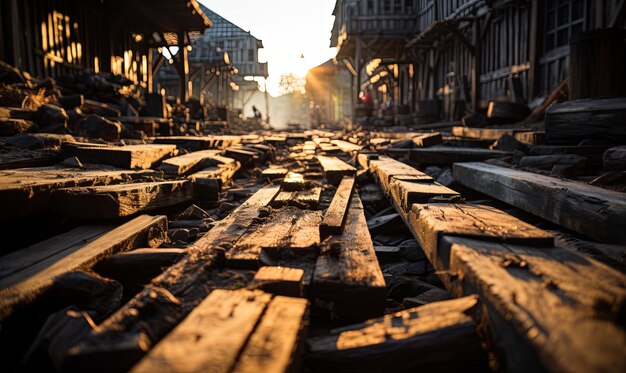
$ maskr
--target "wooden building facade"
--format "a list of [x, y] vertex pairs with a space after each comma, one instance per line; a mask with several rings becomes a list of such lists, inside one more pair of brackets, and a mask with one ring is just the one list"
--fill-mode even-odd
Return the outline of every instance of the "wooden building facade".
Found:
[[[529, 104], [536, 98], [547, 94], [567, 77], [569, 44], [573, 35], [586, 30], [613, 27], [626, 28], [626, 6], [623, 0], [415, 0], [338, 0], [334, 12], [336, 17], [331, 45], [338, 46], [338, 58], [354, 67], [356, 81], [360, 84], [373, 76], [363, 68], [374, 59], [381, 59], [381, 63], [394, 71], [386, 84], [399, 104], [408, 104], [411, 110], [434, 110], [440, 120], [458, 120], [464, 113], [485, 110], [489, 100], [499, 99]], [[381, 27], [372, 31], [370, 25]]]
[[[211, 26], [211, 22], [202, 12], [196, 0], [31, 0], [3, 0], [0, 4], [0, 60], [39, 77], [52, 77], [81, 72], [85, 69], [122, 75], [152, 92], [152, 79], [164, 59], [158, 51], [162, 48], [176, 46], [184, 50], [194, 39]], [[181, 78], [180, 85], [186, 87], [188, 74], [187, 53], [183, 52], [175, 61]]]

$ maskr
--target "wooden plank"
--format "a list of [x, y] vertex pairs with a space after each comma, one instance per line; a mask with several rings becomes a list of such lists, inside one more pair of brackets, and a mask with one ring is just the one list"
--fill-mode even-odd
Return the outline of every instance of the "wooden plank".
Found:
[[600, 241], [608, 243], [626, 243], [626, 194], [584, 184], [518, 170], [480, 163], [454, 164], [453, 173], [455, 180], [464, 185], [550, 221]]
[[187, 174], [195, 171], [201, 168], [207, 167], [206, 161], [212, 159], [213, 156], [217, 155], [222, 151], [216, 150], [205, 150], [190, 153], [164, 160], [159, 167], [166, 175], [178, 176]]
[[246, 268], [256, 268], [262, 264], [271, 264], [286, 257], [299, 257], [316, 253], [319, 249], [320, 237], [318, 228], [323, 216], [320, 211], [303, 210], [293, 207], [285, 207], [269, 215], [263, 223], [249, 228], [248, 232], [239, 240], [233, 248], [226, 253], [226, 257], [230, 266]]
[[234, 175], [240, 168], [240, 164], [235, 159], [219, 156], [215, 156], [206, 162], [209, 164], [216, 163], [216, 165], [209, 167], [188, 176], [188, 179], [192, 181], [195, 195], [198, 200], [215, 201], [219, 200], [219, 193], [224, 185], [228, 184]]
[[281, 191], [277, 196], [272, 203], [272, 207], [277, 208], [288, 206], [293, 206], [302, 209], [308, 209], [317, 210], [319, 207], [319, 202], [322, 190], [322, 187], [311, 187], [313, 188], [293, 192]]
[[457, 162], [468, 162], [483, 161], [488, 159], [509, 157], [512, 153], [496, 150], [474, 148], [450, 147], [442, 146], [435, 146], [430, 148], [418, 149], [411, 149], [409, 157], [411, 161], [421, 164], [448, 166]]
[[343, 234], [331, 236], [329, 240], [325, 241], [325, 248], [320, 254], [316, 263], [311, 292], [313, 299], [327, 305], [332, 316], [342, 321], [358, 321], [371, 317], [380, 316], [384, 311], [386, 299], [386, 285], [369, 235], [361, 201], [356, 193], [352, 198]]
[[56, 277], [71, 271], [89, 269], [98, 262], [111, 256], [117, 252], [148, 245], [157, 246], [165, 241], [167, 228], [167, 218], [163, 216], [152, 216], [142, 215], [114, 229], [110, 229], [105, 234], [100, 227], [87, 227], [79, 228], [59, 236], [7, 255], [0, 258], [0, 320], [4, 320], [17, 309], [31, 302], [53, 284]]
[[439, 202], [456, 198], [460, 198], [460, 194], [457, 192], [433, 181], [428, 181], [424, 182], [419, 180], [417, 182], [410, 180], [403, 180], [392, 177], [390, 188], [391, 195], [398, 206], [403, 209], [407, 214], [410, 210], [412, 205], [416, 203], [425, 203], [430, 201]]
[[416, 169], [415, 168], [403, 163], [386, 156], [380, 156], [378, 160], [369, 160], [370, 170], [378, 179], [380, 183], [386, 191], [390, 191], [390, 184], [393, 176], [398, 179], [406, 177], [413, 180], [434, 181], [431, 177]]
[[287, 174], [289, 169], [285, 168], [275, 168], [269, 167], [271, 168], [267, 168], [262, 171], [262, 176], [269, 178], [271, 180], [279, 179], [284, 178]]
[[343, 230], [345, 224], [352, 195], [354, 191], [355, 181], [355, 177], [344, 177], [338, 187], [319, 227], [320, 238], [324, 238], [333, 234], [340, 234]]
[[506, 128], [476, 128], [461, 126], [456, 126], [452, 128], [452, 135], [455, 136], [468, 138], [479, 139], [497, 140], [504, 135], [514, 136], [514, 134], [520, 132], [524, 132], [524, 130], [522, 129], [510, 127]]
[[110, 147], [79, 147], [76, 151], [76, 155], [82, 163], [104, 164], [129, 169], [146, 169], [154, 167], [160, 163], [163, 159], [168, 158], [177, 154], [176, 146], [172, 145], [165, 145], [146, 144], [142, 145], [130, 145], [119, 147], [112, 146]]
[[287, 174], [281, 183], [282, 190], [287, 191], [296, 191], [304, 189], [306, 186], [306, 182], [303, 175], [299, 173], [293, 172], [288, 172]]
[[231, 371], [237, 361], [238, 356], [270, 301], [272, 296], [263, 292], [244, 290], [232, 291], [216, 289], [201, 303], [175, 328], [148, 353], [131, 371], [135, 373], [164, 371], [191, 372], [209, 371], [216, 373], [227, 373]]
[[613, 98], [596, 98], [572, 100], [552, 105], [547, 111], [545, 117], [545, 129], [546, 141], [550, 144], [568, 144], [575, 145], [584, 140], [594, 139], [610, 143], [620, 144], [626, 141], [626, 129], [623, 124], [626, 119], [626, 100], [620, 96]]
[[295, 372], [299, 371], [304, 346], [308, 314], [308, 301], [300, 299], [278, 296], [273, 298], [261, 320], [242, 352], [232, 372], [239, 373], [274, 372], [280, 373]]
[[481, 342], [476, 331], [477, 326], [471, 318], [479, 306], [476, 296], [468, 296], [459, 299], [444, 301], [402, 311], [379, 318], [333, 330], [327, 335], [316, 337], [309, 339], [310, 350], [306, 357], [305, 365], [315, 371], [370, 372], [395, 371], [486, 371], [486, 357], [481, 347]]
[[107, 278], [111, 278], [122, 283], [126, 291], [133, 287], [142, 286], [150, 281], [155, 277], [162, 273], [164, 269], [175, 263], [184, 256], [186, 250], [174, 248], [141, 248], [127, 252], [119, 253], [106, 260], [99, 262], [95, 267], [95, 271], [99, 274]]
[[19, 218], [43, 212], [51, 208], [51, 191], [60, 188], [114, 184], [144, 177], [159, 176], [160, 172], [148, 171], [68, 169], [52, 167], [35, 168], [8, 170], [0, 171], [0, 202], [3, 207], [0, 211], [0, 219], [5, 220]]
[[503, 364], [507, 371], [516, 372], [540, 371], [569, 372], [580, 372], [621, 371], [625, 370], [626, 333], [618, 315], [626, 299], [626, 276], [600, 263], [569, 250], [557, 248], [541, 249], [457, 238], [450, 238], [445, 240], [450, 254], [450, 272], [458, 276], [454, 284], [457, 293], [478, 294], [489, 318], [494, 344], [502, 352]]
[[193, 199], [193, 190], [191, 182], [184, 180], [172, 181], [137, 183], [89, 187], [67, 188], [58, 189], [52, 192], [52, 204], [56, 211], [64, 216], [79, 219], [104, 219], [119, 218], [170, 206], [189, 201]]
[[346, 163], [335, 157], [321, 156], [316, 156], [321, 165], [325, 175], [328, 182], [334, 185], [338, 185], [343, 177], [344, 176], [354, 176], [356, 173], [356, 169]]
[[447, 268], [449, 257], [443, 252], [438, 251], [441, 235], [471, 237], [500, 242], [515, 243], [537, 246], [552, 246], [554, 241], [552, 234], [528, 224], [497, 209], [488, 206], [467, 204], [431, 204], [413, 204], [407, 220], [422, 248], [433, 265], [440, 263], [442, 268]]
[[359, 145], [354, 144], [350, 142], [341, 140], [331, 140], [330, 142], [338, 147], [342, 152], [351, 154], [362, 150], [363, 147]]
[[303, 284], [304, 270], [300, 268], [293, 268], [277, 266], [264, 266], [259, 269], [255, 275], [253, 280], [250, 284], [250, 288], [258, 288], [268, 293], [293, 297], [302, 297], [304, 294]]
[[110, 371], [127, 371], [144, 356], [148, 348], [158, 341], [191, 312], [193, 308], [215, 288], [236, 288], [242, 286], [242, 275], [234, 270], [222, 271], [219, 267], [224, 260], [223, 252], [233, 246], [253, 222], [259, 218], [259, 210], [269, 205], [278, 192], [280, 187], [275, 186], [262, 188], [225, 218], [215, 224], [213, 228], [198, 240], [187, 251], [187, 255], [156, 278], [131, 300], [107, 319], [99, 324], [98, 328], [69, 351], [63, 362], [65, 369], [84, 370], [97, 364], [103, 364]]
[[414, 146], [419, 148], [428, 147], [441, 144], [443, 140], [441, 133], [437, 132], [433, 132], [435, 133], [422, 134], [413, 138], [412, 141]]

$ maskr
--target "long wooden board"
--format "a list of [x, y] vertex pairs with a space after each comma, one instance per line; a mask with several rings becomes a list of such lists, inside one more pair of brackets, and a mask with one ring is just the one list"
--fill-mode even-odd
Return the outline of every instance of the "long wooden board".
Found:
[[445, 238], [450, 254], [450, 273], [455, 274], [454, 288], [458, 294], [478, 294], [488, 316], [496, 349], [505, 352], [500, 356], [504, 370], [512, 372], [546, 371], [559, 372], [617, 372], [626, 370], [626, 337], [620, 312], [624, 309], [626, 298], [626, 276], [602, 264], [569, 250], [556, 248], [543, 249], [458, 238]]
[[486, 355], [482, 349], [476, 330], [477, 326], [472, 319], [472, 315], [478, 308], [478, 301], [476, 296], [467, 296], [459, 299], [444, 301], [402, 311], [379, 318], [333, 330], [327, 335], [309, 339], [310, 350], [306, 357], [306, 366], [316, 371], [368, 372], [397, 371], [437, 371], [441, 372], [466, 371], [487, 371]]
[[64, 216], [80, 219], [103, 219], [124, 217], [182, 203], [193, 199], [193, 190], [191, 182], [186, 180], [173, 181], [137, 183], [90, 187], [66, 188], [55, 190], [52, 194], [53, 207]]
[[429, 182], [429, 181], [424, 182], [420, 180], [410, 180], [393, 177], [390, 186], [392, 196], [398, 205], [400, 207], [406, 212], [410, 211], [412, 205], [416, 203], [425, 203], [432, 199], [440, 199], [438, 200], [451, 199], [457, 197], [461, 197], [459, 193], [453, 190], [433, 181]]
[[119, 147], [114, 146], [108, 147], [79, 147], [76, 151], [76, 155], [81, 162], [85, 163], [111, 165], [122, 168], [131, 169], [146, 169], [151, 168], [157, 165], [164, 159], [168, 158], [177, 154], [176, 146], [170, 145], [144, 144], [146, 145], [130, 145]]
[[98, 227], [88, 227], [78, 228], [62, 235], [18, 251], [0, 258], [0, 320], [4, 319], [16, 309], [31, 302], [51, 285], [56, 277], [71, 271], [89, 269], [98, 262], [111, 256], [117, 252], [151, 244], [156, 247], [165, 240], [167, 227], [167, 218], [163, 216], [152, 216], [142, 215], [116, 228], [104, 232]]
[[626, 194], [584, 184], [518, 170], [481, 163], [454, 164], [453, 172], [454, 178], [462, 184], [478, 191], [577, 232], [606, 243], [626, 243]]
[[62, 365], [68, 369], [79, 370], [92, 369], [95, 364], [102, 364], [112, 371], [127, 371], [144, 356], [148, 348], [158, 341], [182, 320], [203, 299], [215, 288], [230, 288], [244, 285], [240, 274], [231, 270], [223, 271], [219, 268], [224, 262], [224, 251], [230, 249], [259, 216], [259, 210], [269, 205], [280, 189], [277, 185], [261, 189], [216, 225], [187, 250], [186, 256], [169, 268], [156, 278], [131, 300], [102, 323], [86, 338], [68, 352]]
[[356, 173], [356, 169], [352, 166], [335, 157], [323, 156], [319, 155], [317, 158], [321, 165], [328, 182], [334, 185], [338, 185], [343, 177], [344, 176], [354, 176]]
[[331, 236], [329, 240], [325, 241], [327, 245], [317, 259], [312, 286], [312, 297], [331, 305], [330, 313], [341, 321], [358, 321], [371, 317], [380, 316], [384, 310], [386, 298], [386, 286], [367, 227], [362, 204], [358, 195], [354, 194], [351, 201], [343, 234]]
[[161, 172], [147, 171], [66, 169], [53, 167], [41, 167], [0, 171], [0, 203], [2, 207], [0, 211], [0, 219], [3, 220], [19, 218], [47, 211], [51, 206], [51, 191], [60, 188], [77, 187], [114, 184], [150, 176], [159, 176]]
[[203, 150], [174, 157], [164, 160], [159, 167], [165, 174], [175, 176], [184, 175], [197, 170], [200, 168], [207, 167], [206, 161], [212, 159], [212, 157], [220, 154], [221, 150]]
[[416, 163], [430, 165], [448, 166], [457, 162], [468, 162], [483, 161], [488, 159], [509, 157], [512, 153], [496, 150], [473, 148], [450, 147], [442, 146], [435, 146], [428, 148], [415, 148], [410, 150], [410, 160]]
[[378, 159], [373, 159], [369, 160], [369, 168], [379, 181], [381, 185], [386, 191], [390, 191], [390, 185], [392, 177], [394, 177], [399, 180], [402, 179], [409, 178], [416, 181], [434, 181], [431, 177], [416, 169], [415, 168], [386, 156], [379, 156]]
[[319, 233], [322, 238], [332, 234], [340, 234], [342, 231], [345, 224], [352, 195], [354, 191], [355, 181], [355, 177], [344, 177], [341, 181], [334, 195], [329, 207], [325, 213], [322, 221], [319, 226]]

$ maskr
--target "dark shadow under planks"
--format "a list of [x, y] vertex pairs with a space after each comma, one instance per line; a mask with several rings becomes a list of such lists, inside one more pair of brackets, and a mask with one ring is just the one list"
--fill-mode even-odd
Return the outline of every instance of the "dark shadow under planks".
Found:
[[626, 243], [626, 194], [580, 183], [508, 168], [481, 163], [454, 164], [453, 173], [454, 177], [459, 183], [550, 221], [605, 243]]
[[76, 151], [76, 155], [82, 163], [93, 164], [104, 164], [129, 169], [146, 169], [151, 168], [157, 165], [164, 159], [168, 158], [177, 154], [176, 146], [170, 145], [145, 144], [143, 145], [136, 145], [101, 147], [79, 147]]
[[442, 146], [436, 146], [428, 148], [423, 148], [419, 149], [415, 148], [410, 150], [410, 160], [420, 164], [429, 165], [448, 166], [457, 162], [468, 162], [483, 161], [488, 159], [509, 157], [512, 153], [496, 150], [472, 148], [450, 147]]
[[62, 216], [79, 219], [110, 219], [119, 218], [170, 206], [193, 200], [194, 196], [191, 182], [186, 180], [140, 183], [59, 189], [52, 192], [53, 207]]
[[2, 274], [0, 281], [0, 298], [1, 312], [0, 316], [3, 320], [17, 309], [32, 301], [52, 285], [54, 279], [70, 271], [89, 269], [98, 262], [111, 256], [116, 252], [128, 250], [140, 246], [157, 246], [164, 242], [167, 228], [167, 220], [165, 216], [154, 216], [142, 215], [116, 228], [106, 227], [107, 228], [89, 226], [77, 228], [69, 232], [5, 256], [1, 258], [0, 267]]
[[329, 207], [325, 213], [322, 221], [319, 226], [320, 237], [324, 238], [332, 234], [340, 234], [342, 231], [345, 224], [349, 206], [354, 191], [355, 181], [355, 177], [344, 177], [341, 181], [334, 195]]
[[360, 320], [381, 315], [384, 310], [386, 298], [386, 286], [367, 227], [362, 204], [359, 197], [356, 193], [352, 198], [343, 234], [332, 236], [326, 241], [317, 260], [312, 287], [312, 298], [328, 305], [331, 315], [343, 322]]
[[428, 371], [447, 372], [470, 371], [487, 371], [487, 359], [476, 331], [477, 326], [471, 317], [478, 307], [478, 302], [476, 296], [469, 296], [460, 299], [444, 301], [402, 311], [379, 318], [333, 330], [327, 335], [309, 339], [310, 350], [306, 357], [305, 366], [318, 371], [366, 372], [399, 371]]

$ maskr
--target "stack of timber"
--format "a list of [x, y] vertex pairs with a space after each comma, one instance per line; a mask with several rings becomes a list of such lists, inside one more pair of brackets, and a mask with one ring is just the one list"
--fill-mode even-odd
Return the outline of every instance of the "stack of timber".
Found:
[[[599, 371], [626, 368], [623, 352], [626, 347], [626, 333], [620, 325], [620, 314], [626, 294], [626, 276], [601, 263], [570, 250], [554, 247], [553, 235], [520, 220], [500, 210], [485, 205], [450, 203], [415, 203], [407, 210], [399, 197], [403, 194], [394, 192], [389, 181], [397, 175], [402, 176], [405, 166], [393, 159], [369, 160], [369, 170], [380, 182], [449, 290], [456, 295], [477, 294], [486, 316], [492, 342], [497, 348], [501, 366], [508, 371], [546, 370], [551, 371]], [[512, 188], [502, 180], [490, 179], [478, 172], [482, 167], [490, 169], [490, 165], [461, 163], [455, 165], [455, 174], [468, 170], [460, 178], [479, 181], [489, 188]], [[611, 219], [620, 202], [615, 199], [602, 203], [598, 198], [607, 197], [595, 194], [573, 199], [584, 209], [586, 197], [590, 203], [599, 202], [603, 207], [594, 209], [594, 213], [619, 225], [623, 218]], [[562, 214], [562, 210], [538, 199], [537, 206], [542, 204], [546, 211]], [[525, 196], [549, 196], [545, 190], [523, 191]], [[431, 182], [433, 195], [440, 194], [439, 187]], [[528, 175], [520, 175], [521, 185], [527, 185]], [[556, 186], [560, 193], [569, 193], [569, 189]], [[619, 232], [608, 226], [609, 231], [618, 236]], [[606, 308], [599, 310], [596, 304], [605, 304]], [[537, 303], [538, 298], [549, 304]], [[515, 199], [523, 198], [521, 192]]]

